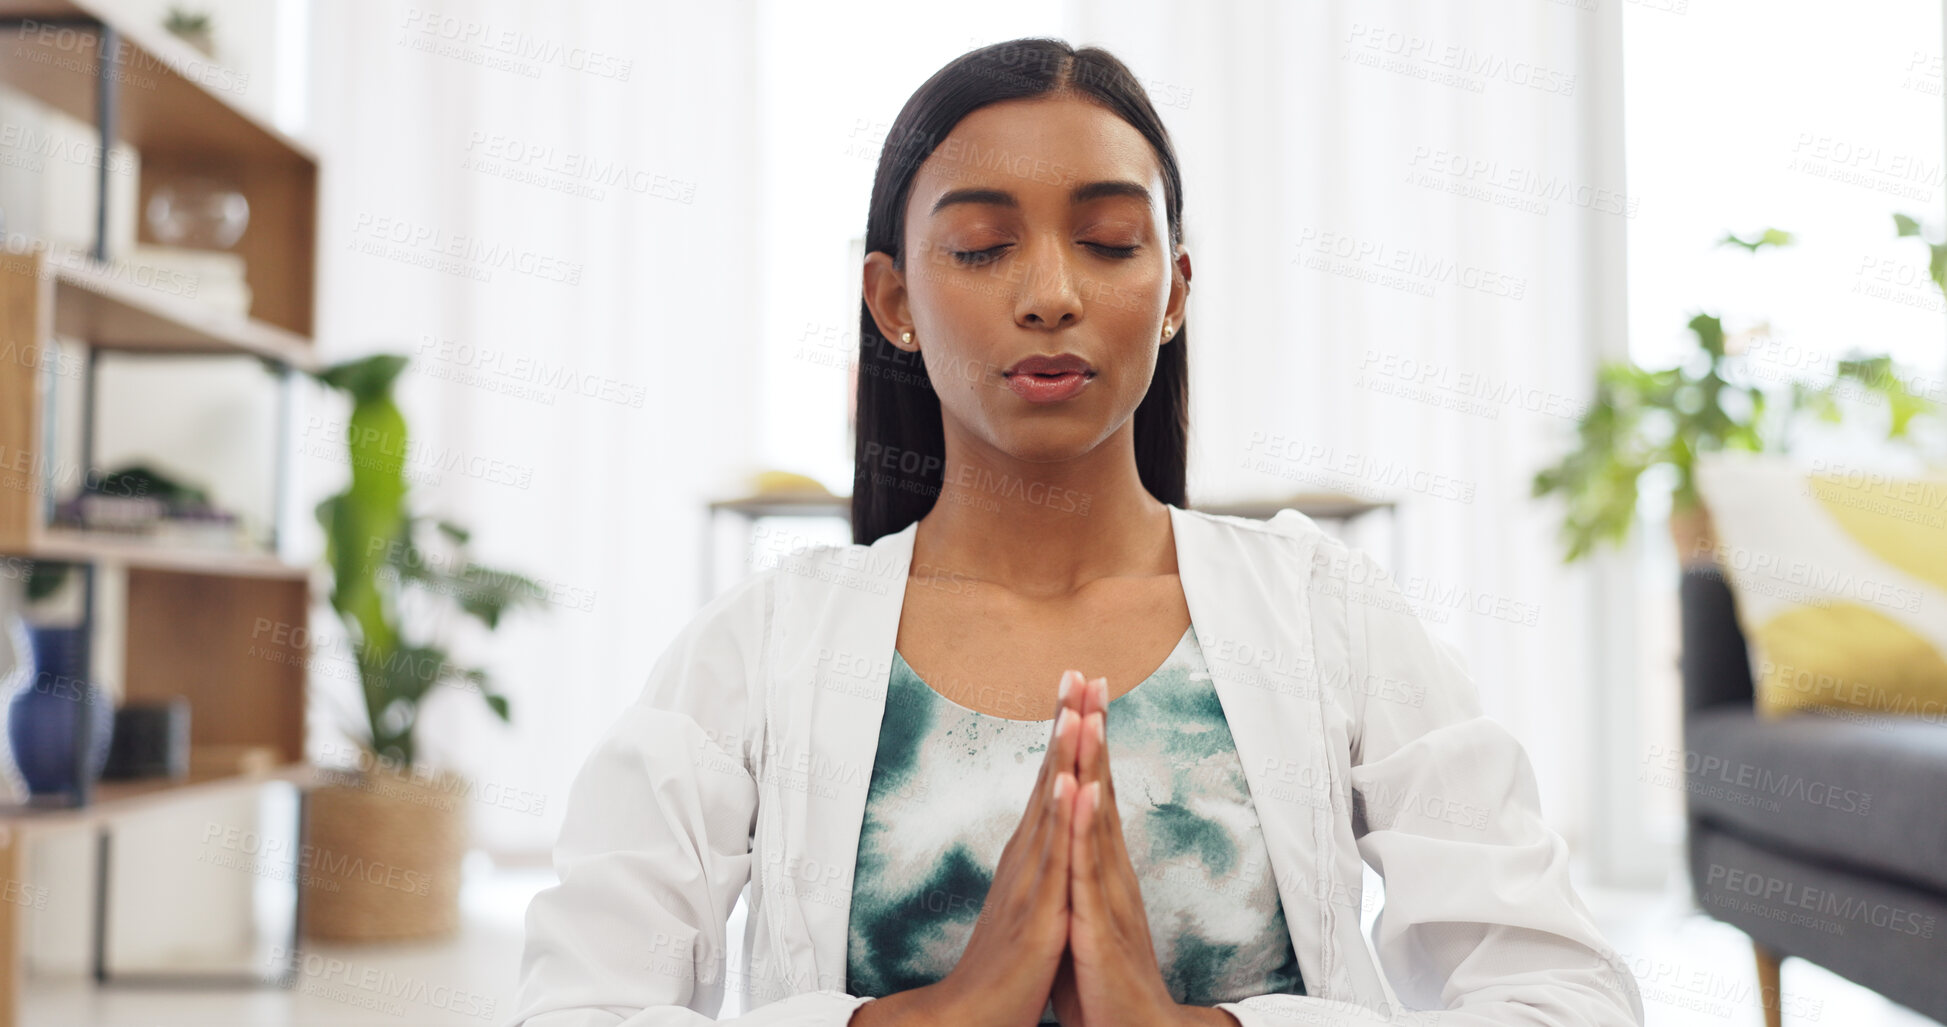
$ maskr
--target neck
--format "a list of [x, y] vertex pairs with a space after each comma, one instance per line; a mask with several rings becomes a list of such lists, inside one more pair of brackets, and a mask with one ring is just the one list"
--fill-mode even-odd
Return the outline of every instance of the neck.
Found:
[[989, 582], [1018, 593], [1042, 597], [1064, 597], [1101, 578], [1157, 575], [1176, 573], [1174, 537], [1168, 507], [1143, 487], [1133, 453], [1133, 425], [1128, 425], [1083, 457], [1059, 462], [1025, 462], [988, 447], [957, 445], [948, 437], [942, 491], [916, 530], [913, 559], [915, 571], [953, 572], [970, 579]]

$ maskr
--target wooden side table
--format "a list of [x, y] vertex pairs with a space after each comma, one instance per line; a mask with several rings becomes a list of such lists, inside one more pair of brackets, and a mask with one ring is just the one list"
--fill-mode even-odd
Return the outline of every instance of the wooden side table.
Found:
[[[722, 515], [732, 515], [741, 523], [740, 549], [747, 548], [750, 528], [759, 518], [836, 518], [850, 524], [851, 496], [808, 494], [755, 495], [709, 502], [703, 534], [703, 560], [699, 603], [706, 603], [717, 594], [718, 528]], [[1191, 510], [1265, 520], [1285, 508], [1295, 509], [1318, 521], [1331, 522], [1341, 535], [1355, 528], [1363, 529], [1371, 514], [1384, 513], [1385, 548], [1389, 555], [1388, 571], [1397, 575], [1397, 505], [1392, 499], [1370, 500], [1336, 493], [1307, 492], [1272, 498], [1190, 505]]]

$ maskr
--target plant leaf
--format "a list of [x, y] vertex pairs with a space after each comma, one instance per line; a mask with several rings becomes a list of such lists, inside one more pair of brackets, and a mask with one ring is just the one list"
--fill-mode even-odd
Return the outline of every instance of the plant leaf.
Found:
[[1725, 335], [1721, 320], [1715, 316], [1704, 314], [1697, 314], [1688, 324], [1689, 329], [1696, 335], [1701, 346], [1715, 359], [1723, 358]]
[[1734, 245], [1745, 249], [1750, 252], [1755, 252], [1764, 247], [1782, 247], [1794, 244], [1797, 238], [1787, 231], [1773, 227], [1764, 229], [1760, 234], [1747, 241], [1732, 233], [1728, 233], [1719, 241], [1719, 245]]
[[497, 627], [502, 616], [508, 610], [522, 606], [539, 606], [546, 601], [547, 591], [538, 583], [524, 576], [469, 563], [458, 577], [456, 596], [463, 610], [479, 620], [490, 629]]

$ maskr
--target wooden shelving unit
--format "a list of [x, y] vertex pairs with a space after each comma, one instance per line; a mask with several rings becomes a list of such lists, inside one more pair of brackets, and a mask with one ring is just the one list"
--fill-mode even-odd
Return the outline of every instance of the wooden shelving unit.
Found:
[[[234, 77], [189, 46], [156, 27], [114, 23], [100, 6], [87, 0], [0, 0], [0, 22], [9, 22], [8, 51], [0, 62], [0, 81], [78, 120], [100, 125], [101, 85], [108, 81], [116, 93], [108, 115], [115, 139], [133, 145], [142, 156], [141, 204], [147, 204], [153, 186], [184, 174], [220, 174], [244, 192], [251, 209], [250, 228], [235, 249], [248, 263], [247, 281], [254, 293], [252, 318], [307, 339], [312, 332], [318, 160], [308, 148], [233, 102]], [[102, 53], [115, 53], [108, 75], [103, 75]]]
[[[10, 48], [0, 59], [0, 82], [97, 129], [102, 145], [130, 144], [140, 153], [139, 205], [162, 184], [187, 176], [220, 177], [243, 192], [251, 209], [248, 229], [232, 251], [244, 257], [252, 307], [244, 317], [131, 283], [102, 239], [109, 218], [101, 212], [93, 251], [31, 246], [0, 250], [0, 353], [47, 353], [57, 335], [87, 348], [85, 406], [92, 403], [97, 353], [232, 355], [261, 359], [285, 379], [317, 365], [313, 344], [319, 164], [313, 152], [236, 103], [232, 74], [156, 26], [119, 24], [93, 0], [0, 0], [0, 25]], [[88, 804], [73, 809], [17, 811], [0, 815], [0, 879], [21, 883], [26, 842], [46, 830], [97, 830], [114, 817], [227, 788], [249, 788], [274, 779], [308, 784], [312, 772], [303, 763], [307, 651], [290, 641], [306, 632], [264, 632], [264, 623], [301, 628], [310, 619], [311, 571], [271, 553], [175, 544], [49, 524], [55, 462], [45, 426], [55, 384], [46, 361], [14, 359], [0, 365], [0, 554], [80, 565], [94, 616], [96, 574], [106, 567], [124, 575], [124, 699], [190, 699], [192, 751], [206, 754], [251, 751], [272, 756], [270, 771], [255, 763], [225, 768], [202, 759], [188, 780], [103, 783]], [[0, 902], [0, 1027], [13, 1027], [18, 1000], [24, 911], [18, 903]], [[93, 428], [87, 428], [79, 465], [93, 473]], [[104, 159], [97, 195], [109, 203]], [[153, 244], [145, 225], [137, 239]]]

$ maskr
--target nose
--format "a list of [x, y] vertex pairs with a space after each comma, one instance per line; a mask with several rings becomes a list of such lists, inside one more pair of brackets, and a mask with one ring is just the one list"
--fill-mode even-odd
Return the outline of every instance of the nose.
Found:
[[1037, 243], [1028, 246], [1017, 266], [1022, 268], [1024, 280], [1020, 284], [1016, 299], [1016, 320], [1023, 327], [1049, 329], [1069, 327], [1082, 317], [1081, 294], [1074, 264], [1075, 256], [1062, 238], [1044, 234]]

